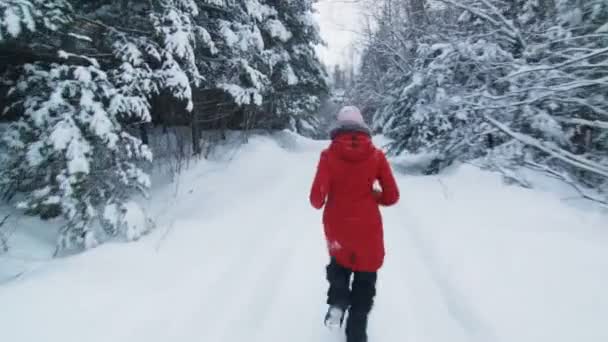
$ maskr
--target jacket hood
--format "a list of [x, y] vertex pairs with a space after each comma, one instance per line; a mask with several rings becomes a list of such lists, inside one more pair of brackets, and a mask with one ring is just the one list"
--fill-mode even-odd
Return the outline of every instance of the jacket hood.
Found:
[[333, 135], [332, 142], [329, 149], [333, 153], [338, 157], [343, 160], [351, 162], [357, 162], [367, 160], [374, 153], [375, 148], [372, 142], [371, 137], [368, 133], [354, 130], [352, 131], [342, 131]]

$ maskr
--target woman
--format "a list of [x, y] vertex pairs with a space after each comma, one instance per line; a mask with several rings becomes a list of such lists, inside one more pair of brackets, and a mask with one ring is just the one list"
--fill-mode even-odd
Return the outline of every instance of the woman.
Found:
[[[347, 342], [367, 342], [367, 328], [368, 316], [372, 308], [376, 290], [377, 272], [383, 264], [385, 252], [384, 248], [382, 220], [379, 206], [391, 206], [399, 200], [399, 191], [389, 164], [383, 152], [373, 145], [369, 128], [365, 123], [360, 111], [355, 107], [349, 106], [341, 109], [337, 116], [337, 121], [330, 134], [332, 140], [330, 146], [321, 153], [310, 195], [310, 202], [314, 208], [319, 209], [325, 207], [323, 215], [324, 230], [331, 261], [326, 268], [329, 285], [327, 296], [328, 311], [324, 323], [330, 327], [341, 326], [346, 312], [348, 310], [346, 325]], [[380, 189], [373, 188], [377, 180], [380, 185]], [[351, 288], [351, 275], [353, 279]]]

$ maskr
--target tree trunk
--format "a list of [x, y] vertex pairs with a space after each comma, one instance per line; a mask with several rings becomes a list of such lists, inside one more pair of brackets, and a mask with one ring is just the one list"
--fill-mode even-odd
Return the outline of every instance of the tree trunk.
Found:
[[147, 124], [140, 124], [139, 126], [140, 130], [140, 134], [142, 142], [146, 145], [149, 145], [149, 137], [147, 128]]
[[411, 15], [410, 19], [414, 25], [420, 25], [424, 23], [426, 19], [426, 15], [425, 11], [424, 0], [409, 0], [410, 14]]
[[200, 143], [201, 136], [200, 127], [196, 119], [196, 114], [192, 112], [191, 119], [191, 129], [192, 141], [193, 151], [194, 155], [198, 156], [202, 153]]

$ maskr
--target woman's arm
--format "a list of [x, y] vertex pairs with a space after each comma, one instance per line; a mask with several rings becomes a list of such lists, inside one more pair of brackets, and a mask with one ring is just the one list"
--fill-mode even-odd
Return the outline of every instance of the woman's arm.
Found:
[[310, 202], [313, 207], [317, 209], [321, 209], [325, 203], [326, 199], [329, 189], [329, 172], [326, 152], [324, 150], [321, 154], [316, 173], [312, 186], [310, 194]]
[[376, 195], [377, 200], [380, 205], [386, 206], [390, 206], [395, 204], [398, 202], [400, 195], [398, 187], [389, 163], [385, 156], [383, 152], [378, 152], [380, 157], [380, 161], [379, 169], [378, 180], [382, 189], [381, 192]]

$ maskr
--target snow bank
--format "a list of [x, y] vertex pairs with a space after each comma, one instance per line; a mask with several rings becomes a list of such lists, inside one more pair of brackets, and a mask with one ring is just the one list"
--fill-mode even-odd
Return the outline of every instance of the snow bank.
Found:
[[8, 250], [5, 254], [0, 252], [0, 287], [3, 283], [11, 281], [19, 277], [25, 276], [48, 263], [52, 257], [59, 227], [55, 222], [44, 222], [36, 218], [22, 216], [16, 209], [4, 205], [0, 207], [0, 221], [8, 215], [10, 215], [6, 222], [0, 229], [4, 234], [7, 240]]
[[414, 154], [405, 153], [393, 158], [389, 158], [395, 170], [404, 174], [421, 174], [429, 167], [432, 162], [438, 155], [435, 153], [424, 153]]
[[[403, 174], [414, 175], [420, 175], [431, 163], [438, 155], [435, 153], [425, 153], [411, 154], [406, 151], [397, 156], [388, 156], [391, 164], [395, 171]], [[385, 151], [392, 142], [393, 144], [393, 140], [380, 133], [379, 135], [374, 136], [373, 141], [375, 145]]]
[[328, 145], [328, 141], [310, 139], [288, 130], [286, 130], [273, 134], [273, 138], [279, 146], [289, 151], [294, 152], [308, 152], [319, 151]]
[[552, 191], [529, 190], [514, 186], [504, 186], [500, 175], [482, 171], [464, 164], [443, 177], [424, 177], [402, 178], [400, 184], [403, 190], [404, 225], [442, 292], [454, 317], [467, 329], [485, 341], [492, 340], [525, 342], [542, 341], [607, 341], [608, 337], [604, 317], [608, 317], [608, 274], [600, 270], [608, 270], [608, 215], [590, 207], [584, 211], [573, 207], [560, 199], [559, 188]]

